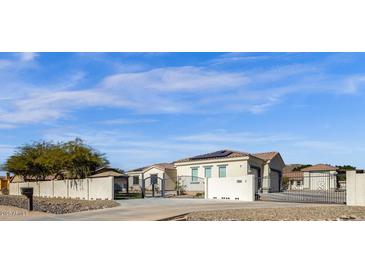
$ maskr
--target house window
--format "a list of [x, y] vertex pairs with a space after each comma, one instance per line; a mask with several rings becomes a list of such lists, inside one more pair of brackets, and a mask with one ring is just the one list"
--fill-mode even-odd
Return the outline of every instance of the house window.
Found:
[[133, 176], [133, 185], [138, 185], [139, 183], [139, 176]]
[[219, 166], [219, 178], [223, 178], [226, 177], [226, 166]]
[[204, 171], [205, 178], [211, 178], [211, 167], [205, 167], [205, 173]]
[[301, 181], [297, 181], [296, 184], [297, 186], [301, 186]]
[[193, 182], [197, 182], [198, 180], [198, 167], [193, 167], [192, 169], [191, 167], [192, 181]]

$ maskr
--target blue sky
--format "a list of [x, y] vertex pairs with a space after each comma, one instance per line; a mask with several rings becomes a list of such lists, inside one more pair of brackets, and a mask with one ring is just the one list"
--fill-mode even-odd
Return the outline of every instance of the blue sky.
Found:
[[0, 160], [1, 164], [19, 145], [38, 140], [66, 141], [78, 137], [106, 154], [112, 166], [127, 169], [158, 162], [168, 162], [189, 156], [227, 148], [249, 152], [280, 151], [286, 163], [308, 163], [351, 164], [365, 169], [365, 131], [363, 125], [365, 114], [365, 53], [0, 53]]

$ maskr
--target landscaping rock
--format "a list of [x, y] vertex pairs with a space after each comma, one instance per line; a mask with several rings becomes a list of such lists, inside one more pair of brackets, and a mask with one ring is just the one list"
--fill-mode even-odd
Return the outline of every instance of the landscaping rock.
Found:
[[249, 208], [241, 209], [219, 210], [195, 212], [187, 214], [184, 218], [184, 220], [191, 221], [231, 221], [235, 220], [248, 221], [323, 221], [344, 221], [365, 220], [365, 207], [343, 206], [314, 206], [308, 207], [305, 206], [301, 207], [266, 208]]
[[[34, 203], [33, 206], [34, 211], [38, 211], [51, 213], [56, 214], [63, 214], [84, 211], [101, 209], [114, 207], [119, 205], [117, 202], [108, 200], [91, 200], [93, 201], [85, 200], [72, 199], [54, 198], [48, 198], [34, 197], [33, 200]], [[0, 195], [0, 205], [14, 206], [17, 207], [27, 209], [27, 198], [23, 196], [4, 195]]]

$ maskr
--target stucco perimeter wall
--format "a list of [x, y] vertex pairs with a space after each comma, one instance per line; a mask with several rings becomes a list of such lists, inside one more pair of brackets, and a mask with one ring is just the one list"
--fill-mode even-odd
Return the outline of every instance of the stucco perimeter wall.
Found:
[[238, 200], [243, 201], [255, 201], [255, 175], [245, 175], [247, 176], [238, 177], [216, 178], [209, 178], [206, 187], [206, 198], [209, 199]]
[[359, 174], [355, 172], [357, 171], [347, 171], [346, 174], [346, 201], [347, 205], [354, 206], [365, 206], [365, 174]]
[[89, 194], [91, 198], [92, 199], [105, 199], [112, 200], [114, 197], [114, 177], [106, 177], [102, 178], [97, 178], [89, 179]]
[[10, 183], [9, 186], [9, 194], [14, 195], [19, 195], [18, 192], [18, 184], [14, 183]]
[[39, 190], [43, 197], [52, 197], [54, 196], [54, 192], [53, 181], [48, 181], [40, 183], [39, 184]]
[[10, 183], [9, 195], [21, 195], [20, 188], [25, 187], [33, 187], [34, 196], [39, 197], [73, 198], [78, 199], [94, 200], [99, 199], [105, 199], [112, 200], [114, 197], [114, 177], [105, 177], [101, 178], [92, 178], [73, 180], [41, 181], [43, 182], [15, 183]]
[[176, 169], [167, 169], [165, 172], [165, 186], [166, 190], [176, 190], [176, 187], [177, 173]]

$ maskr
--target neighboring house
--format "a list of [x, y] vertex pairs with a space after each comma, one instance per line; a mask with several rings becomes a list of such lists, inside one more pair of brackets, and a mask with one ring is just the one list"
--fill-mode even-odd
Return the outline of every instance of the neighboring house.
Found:
[[89, 176], [89, 178], [97, 178], [110, 177], [114, 177], [114, 190], [127, 190], [129, 189], [128, 184], [128, 175], [120, 172], [120, 171], [114, 168], [108, 167], [104, 167], [95, 171], [93, 175]]
[[[275, 191], [280, 191], [281, 170], [285, 165], [279, 153], [275, 152], [252, 154], [243, 152], [228, 150], [221, 150], [214, 152], [196, 156], [179, 160], [174, 162], [177, 172], [179, 182], [184, 185], [186, 192], [191, 193], [204, 192], [205, 181], [209, 178], [219, 178], [240, 177], [245, 176], [250, 174], [254, 174], [257, 180], [255, 186], [256, 190]], [[264, 177], [264, 181], [260, 179]]]
[[301, 164], [288, 164], [290, 165], [286, 165], [283, 169], [283, 188], [287, 189], [288, 190], [302, 190], [303, 188], [303, 172], [299, 169], [304, 166]]
[[303, 173], [303, 189], [316, 190], [324, 190], [333, 189], [337, 188], [337, 172], [338, 168], [330, 165], [324, 164], [319, 164], [301, 169]]
[[304, 186], [303, 177], [303, 172], [301, 171], [293, 171], [289, 172], [285, 172], [283, 173], [283, 177], [285, 180], [287, 184], [287, 189], [290, 190], [303, 190], [303, 184]]
[[162, 180], [165, 180], [165, 190], [171, 191], [176, 189], [176, 177], [177, 179], [176, 169], [174, 165], [170, 163], [159, 163], [131, 170], [130, 169], [127, 173], [129, 177], [128, 182], [129, 180], [129, 187], [133, 190], [141, 190], [143, 179], [144, 181], [146, 190], [152, 190], [152, 185], [154, 185], [156, 190], [162, 190]]

